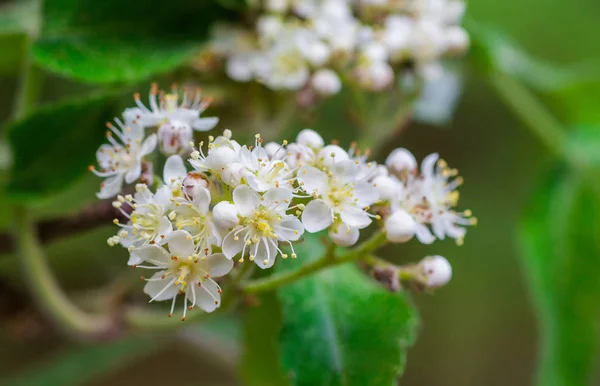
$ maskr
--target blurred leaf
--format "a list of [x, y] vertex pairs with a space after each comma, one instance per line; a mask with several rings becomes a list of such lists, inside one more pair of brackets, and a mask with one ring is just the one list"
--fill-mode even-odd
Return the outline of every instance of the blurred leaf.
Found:
[[24, 386], [47, 385], [74, 386], [83, 384], [109, 372], [123, 367], [141, 355], [147, 355], [162, 347], [162, 339], [158, 337], [141, 337], [130, 337], [103, 345], [89, 345], [77, 347], [56, 356], [50, 357], [45, 363], [33, 369], [24, 370], [21, 374], [2, 382], [3, 386]]
[[170, 71], [187, 61], [203, 44], [214, 21], [235, 17], [235, 13], [216, 2], [177, 0], [153, 3], [150, 7], [147, 1], [135, 0], [124, 2], [116, 0], [53, 0], [45, 3], [43, 11], [45, 22], [40, 40], [34, 44], [34, 55], [38, 63], [50, 70], [81, 81], [97, 83], [130, 82], [143, 80], [152, 75]]
[[[407, 348], [414, 342], [418, 320], [417, 313], [404, 294], [391, 294], [369, 279], [352, 264], [348, 264], [325, 270], [317, 274], [282, 288], [279, 292], [282, 308], [283, 321], [282, 338], [283, 363], [293, 385], [355, 385], [366, 386], [393, 385], [404, 370]], [[314, 260], [323, 254], [323, 246], [316, 235], [308, 235], [304, 243], [297, 245], [298, 259], [281, 261], [278, 267], [280, 271], [294, 270], [306, 262]]]
[[547, 94], [544, 98], [562, 120], [572, 125], [600, 125], [600, 109], [597, 107], [600, 106], [600, 77], [593, 80], [568, 85]]
[[274, 293], [268, 293], [259, 297], [259, 306], [250, 306], [245, 309], [244, 318], [244, 351], [241, 363], [241, 375], [245, 386], [280, 386], [288, 384], [280, 363], [280, 353], [278, 337], [281, 327], [281, 311], [279, 303]]
[[593, 167], [598, 171], [600, 171], [600, 119], [599, 124], [595, 126], [586, 126], [578, 127], [570, 131], [567, 151], [571, 158], [579, 165], [584, 165]]
[[527, 213], [521, 228], [521, 241], [526, 270], [528, 275], [534, 301], [538, 309], [541, 328], [541, 358], [538, 386], [581, 386], [588, 385], [594, 370], [597, 339], [597, 327], [600, 298], [600, 282], [597, 277], [600, 270], [600, 200], [593, 190], [571, 174], [554, 173], [540, 189]]
[[70, 101], [41, 108], [23, 119], [12, 123], [8, 127], [8, 138], [13, 150], [13, 166], [8, 191], [13, 198], [22, 199], [33, 199], [63, 190], [76, 179], [87, 172], [87, 166], [93, 162], [95, 152], [104, 139], [105, 128], [103, 124], [115, 109], [117, 99], [115, 94], [104, 94], [84, 100]]
[[594, 80], [600, 80], [600, 68], [598, 63], [580, 63], [568, 66], [561, 66], [557, 64], [547, 62], [531, 56], [521, 48], [505, 34], [500, 31], [482, 23], [466, 18], [465, 24], [472, 41], [472, 47], [470, 57], [479, 67], [487, 71], [498, 70], [518, 78], [536, 90], [544, 92], [551, 92], [567, 88]]
[[32, 35], [37, 32], [39, 25], [39, 5], [37, 1], [29, 0], [20, 1], [9, 3], [0, 6], [0, 47], [2, 47], [2, 55], [0, 55], [0, 75], [9, 75], [18, 71], [26, 53], [26, 43], [28, 39], [28, 35]]

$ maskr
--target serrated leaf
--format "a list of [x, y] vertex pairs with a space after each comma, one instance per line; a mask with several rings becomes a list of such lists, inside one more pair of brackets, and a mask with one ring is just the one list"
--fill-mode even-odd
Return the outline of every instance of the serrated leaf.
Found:
[[600, 299], [600, 282], [597, 277], [600, 270], [600, 248], [598, 236], [600, 232], [600, 201], [594, 191], [574, 176], [556, 172], [549, 178], [549, 182], [541, 187], [526, 215], [521, 228], [521, 242], [526, 271], [529, 280], [533, 298], [538, 310], [541, 333], [541, 355], [537, 385], [542, 386], [581, 386], [588, 385], [593, 375], [597, 340], [597, 327]]
[[87, 99], [67, 102], [43, 107], [22, 119], [11, 123], [8, 127], [8, 140], [13, 150], [13, 161], [8, 188], [9, 195], [15, 199], [34, 199], [63, 190], [79, 177], [88, 172], [86, 167], [93, 163], [96, 150], [103, 141], [106, 129], [104, 123], [112, 117], [118, 100], [116, 94], [104, 94]]
[[[406, 358], [406, 349], [414, 342], [418, 320], [417, 312], [403, 293], [392, 294], [386, 291], [351, 264], [328, 269], [280, 289], [279, 295], [282, 305], [283, 327], [281, 339], [282, 362], [293, 385], [389, 386], [394, 384], [403, 371]], [[305, 242], [296, 248], [297, 259], [284, 261], [279, 264], [279, 271], [295, 270], [304, 263], [319, 258], [324, 249], [315, 235], [310, 235]]]
[[97, 1], [93, 0], [53, 0], [45, 3], [43, 11], [45, 23], [40, 39], [34, 44], [34, 57], [39, 64], [52, 71], [81, 81], [97, 83], [133, 82], [146, 79], [150, 76], [175, 69], [189, 59], [203, 45], [213, 22], [235, 16], [234, 12], [215, 2], [175, 0], [148, 5], [147, 1], [137, 0], [124, 2], [116, 0]]
[[280, 351], [278, 337], [281, 327], [281, 312], [279, 303], [274, 293], [268, 293], [260, 296], [257, 300], [259, 305], [247, 307], [244, 312], [244, 350], [241, 362], [241, 376], [245, 386], [281, 386], [289, 384], [283, 372], [280, 361]]

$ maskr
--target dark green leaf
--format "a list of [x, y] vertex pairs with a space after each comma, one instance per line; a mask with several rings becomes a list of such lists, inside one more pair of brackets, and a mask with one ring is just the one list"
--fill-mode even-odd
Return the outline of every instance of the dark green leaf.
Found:
[[[416, 311], [403, 293], [392, 294], [386, 291], [351, 264], [326, 270], [283, 288], [278, 292], [282, 305], [283, 325], [282, 336], [283, 364], [293, 385], [328, 385], [387, 386], [394, 385], [404, 369], [406, 349], [414, 342], [418, 320]], [[318, 258], [324, 251], [316, 235], [308, 235], [306, 242], [297, 246], [298, 259], [279, 262], [279, 271], [295, 270], [304, 263]]]
[[597, 325], [600, 300], [600, 282], [597, 277], [600, 270], [600, 204], [598, 196], [585, 184], [574, 177], [559, 173], [551, 176], [548, 183], [542, 186], [522, 223], [521, 238], [526, 271], [530, 282], [533, 298], [539, 312], [541, 335], [541, 358], [538, 386], [581, 386], [588, 385], [594, 369], [597, 335]]
[[189, 59], [204, 44], [213, 22], [234, 17], [235, 13], [216, 2], [177, 0], [149, 4], [145, 1], [137, 0], [123, 2], [116, 0], [55, 0], [46, 2], [43, 11], [45, 23], [40, 40], [34, 44], [34, 56], [38, 63], [52, 71], [83, 81], [97, 83], [130, 82], [143, 80], [153, 75], [173, 70]]
[[65, 188], [76, 179], [87, 172], [87, 166], [93, 163], [96, 150], [103, 141], [106, 129], [104, 124], [112, 115], [118, 100], [115, 95], [101, 95], [84, 100], [70, 101], [42, 108], [21, 120], [14, 122], [8, 126], [8, 138], [13, 150], [13, 164], [8, 189], [10, 195], [18, 199], [30, 199], [57, 192]]
[[274, 293], [267, 293], [258, 298], [259, 306], [250, 306], [245, 310], [244, 321], [244, 351], [241, 363], [241, 375], [245, 386], [282, 386], [288, 383], [282, 370], [280, 362], [280, 354], [278, 338], [281, 327], [281, 312], [279, 303]]

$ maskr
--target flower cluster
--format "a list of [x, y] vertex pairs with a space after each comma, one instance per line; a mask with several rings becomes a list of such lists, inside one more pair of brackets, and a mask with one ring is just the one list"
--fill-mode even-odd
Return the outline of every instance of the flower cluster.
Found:
[[258, 80], [273, 89], [298, 90], [307, 87], [322, 95], [333, 95], [341, 89], [343, 78], [369, 90], [378, 91], [389, 87], [401, 69], [412, 68], [423, 77], [432, 78], [441, 73], [440, 59], [445, 56], [460, 54], [468, 48], [469, 37], [459, 24], [465, 9], [464, 0], [369, 0], [365, 1], [345, 0], [265, 0], [256, 5], [259, 15], [252, 30], [230, 26], [221, 26], [215, 31], [212, 50], [216, 55], [226, 59], [226, 71], [229, 77], [238, 81]]
[[[347, 247], [356, 244], [362, 231], [374, 222], [385, 232], [390, 242], [405, 242], [415, 236], [424, 244], [448, 236], [462, 242], [466, 226], [475, 222], [468, 211], [454, 212], [459, 197], [456, 189], [463, 181], [435, 154], [426, 157], [419, 172], [414, 156], [406, 149], [395, 149], [382, 165], [368, 159], [369, 151], [362, 151], [354, 144], [347, 150], [336, 144], [327, 144], [317, 132], [307, 129], [299, 133], [294, 143], [267, 143], [257, 134], [251, 146], [243, 145], [234, 140], [230, 130], [195, 147], [191, 134], [191, 129], [204, 130], [215, 125], [215, 118], [198, 118], [205, 105], [197, 98], [192, 100], [186, 95], [178, 106], [176, 94], [162, 95], [152, 88], [149, 109], [145, 108], [136, 96], [137, 108], [126, 110], [116, 126], [110, 125], [109, 144], [102, 145], [97, 154], [99, 169], [90, 167], [99, 176], [106, 177], [98, 194], [100, 198], [114, 197], [113, 205], [128, 221], [113, 221], [120, 227], [118, 233], [107, 240], [110, 245], [121, 245], [130, 252], [129, 265], [156, 271], [147, 281], [145, 291], [153, 301], [172, 300], [172, 310], [180, 293], [184, 295], [184, 319], [188, 309], [198, 306], [210, 313], [221, 303], [221, 288], [214, 279], [228, 274], [236, 262], [250, 261], [263, 269], [271, 268], [278, 258], [297, 258], [293, 245], [305, 234], [326, 231], [334, 244]], [[152, 164], [161, 158], [153, 154], [158, 142], [166, 155], [162, 176], [154, 176]], [[123, 189], [123, 182], [130, 184], [136, 182], [134, 190]]]

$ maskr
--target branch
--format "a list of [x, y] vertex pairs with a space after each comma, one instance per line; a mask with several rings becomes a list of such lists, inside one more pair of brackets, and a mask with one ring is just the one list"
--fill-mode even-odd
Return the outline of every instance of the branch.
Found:
[[[36, 226], [36, 231], [39, 240], [42, 244], [46, 244], [52, 241], [77, 234], [83, 233], [105, 225], [110, 225], [114, 218], [118, 218], [121, 222], [127, 221], [124, 215], [112, 206], [112, 200], [106, 200], [90, 206], [78, 213], [74, 215], [67, 217], [39, 222]], [[0, 255], [6, 254], [14, 251], [16, 246], [11, 235], [7, 233], [5, 234], [0, 234]]]

